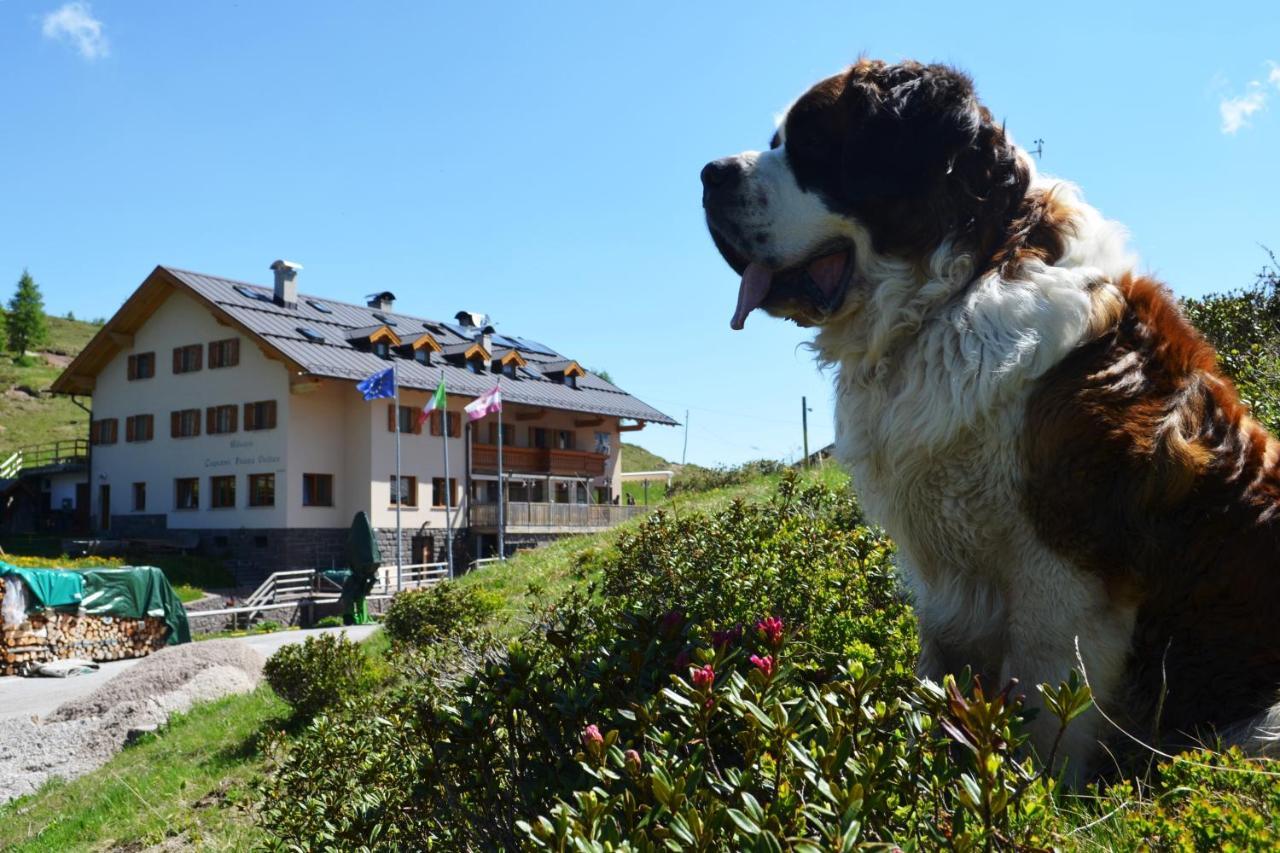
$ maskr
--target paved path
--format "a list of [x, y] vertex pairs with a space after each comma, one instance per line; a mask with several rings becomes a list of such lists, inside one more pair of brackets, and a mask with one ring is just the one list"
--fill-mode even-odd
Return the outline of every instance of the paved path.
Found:
[[[18, 677], [0, 677], [0, 720], [16, 717], [46, 715], [65, 702], [88, 694], [112, 678], [145, 658], [135, 658], [101, 663], [99, 672], [66, 678]], [[350, 638], [357, 641], [365, 639], [378, 629], [377, 624], [336, 628], [282, 631], [234, 638], [260, 651], [266, 658], [284, 645], [303, 642], [307, 637], [327, 633], [344, 633]]]

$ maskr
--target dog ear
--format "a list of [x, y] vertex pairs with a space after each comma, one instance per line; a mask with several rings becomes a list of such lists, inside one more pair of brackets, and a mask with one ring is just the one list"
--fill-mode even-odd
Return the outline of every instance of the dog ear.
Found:
[[982, 121], [971, 81], [964, 74], [946, 66], [908, 63], [884, 67], [881, 73], [850, 83], [844, 92], [852, 132], [847, 135], [842, 155], [846, 197], [858, 201], [913, 198], [927, 194], [948, 174], [958, 156], [975, 141]]

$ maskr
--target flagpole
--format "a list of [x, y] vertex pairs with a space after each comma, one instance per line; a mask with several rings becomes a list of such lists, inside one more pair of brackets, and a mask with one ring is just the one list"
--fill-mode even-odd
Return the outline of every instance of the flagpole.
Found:
[[503, 421], [501, 401], [501, 373], [498, 378], [497, 386], [499, 398], [498, 415], [498, 449], [497, 456], [499, 489], [498, 500], [498, 543], [499, 559], [505, 559], [505, 494], [503, 468]]
[[[449, 423], [448, 418], [447, 389], [442, 415], [443, 453], [446, 506], [446, 538], [448, 570], [448, 576], [452, 579], [454, 570], [453, 549], [452, 518], [452, 489], [449, 474], [448, 437]], [[442, 388], [444, 384], [444, 372], [442, 368], [440, 381]]]
[[397, 577], [397, 591], [403, 591], [402, 560], [401, 509], [404, 497], [403, 482], [401, 472], [400, 419], [400, 403], [398, 383], [398, 375], [394, 362], [392, 367], [394, 411], [396, 464], [396, 555]]

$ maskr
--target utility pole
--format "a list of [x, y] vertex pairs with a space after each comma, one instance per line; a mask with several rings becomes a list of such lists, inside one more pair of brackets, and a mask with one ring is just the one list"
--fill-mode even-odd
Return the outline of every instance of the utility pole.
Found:
[[687, 457], [688, 426], [689, 422], [689, 410], [686, 409], [684, 428], [684, 436], [682, 456], [682, 460], [681, 465], [685, 464]]
[[809, 409], [807, 406], [807, 398], [802, 395], [802, 419], [803, 441], [803, 463], [806, 470], [809, 466], [809, 448], [807, 428], [807, 416]]

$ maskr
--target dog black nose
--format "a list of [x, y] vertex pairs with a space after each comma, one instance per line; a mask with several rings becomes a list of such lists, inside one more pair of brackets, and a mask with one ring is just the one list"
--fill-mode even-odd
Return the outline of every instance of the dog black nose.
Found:
[[742, 169], [737, 157], [726, 157], [712, 161], [704, 166], [701, 172], [701, 181], [707, 191], [733, 188], [739, 180], [742, 174]]

